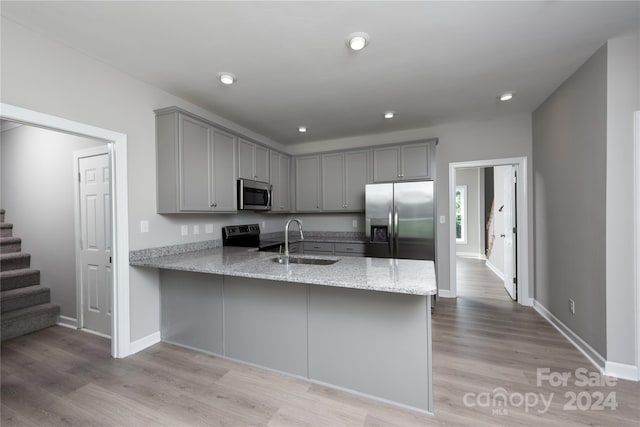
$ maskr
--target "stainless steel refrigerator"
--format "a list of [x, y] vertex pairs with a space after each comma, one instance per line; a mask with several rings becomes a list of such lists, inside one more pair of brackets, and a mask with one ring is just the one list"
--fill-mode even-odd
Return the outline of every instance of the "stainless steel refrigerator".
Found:
[[417, 181], [411, 182], [372, 184], [366, 185], [365, 195], [366, 203], [365, 225], [366, 233], [366, 254], [371, 257], [431, 260], [435, 261], [435, 210], [434, 181]]

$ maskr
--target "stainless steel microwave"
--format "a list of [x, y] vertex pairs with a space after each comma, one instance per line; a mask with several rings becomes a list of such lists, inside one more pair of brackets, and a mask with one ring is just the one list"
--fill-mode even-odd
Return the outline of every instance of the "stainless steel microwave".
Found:
[[237, 179], [237, 204], [239, 210], [271, 210], [272, 194], [272, 184], [244, 179]]

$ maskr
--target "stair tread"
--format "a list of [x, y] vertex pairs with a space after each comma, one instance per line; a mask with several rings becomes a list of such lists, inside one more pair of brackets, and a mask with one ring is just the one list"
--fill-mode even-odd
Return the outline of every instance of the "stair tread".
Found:
[[21, 318], [49, 311], [59, 311], [60, 307], [58, 305], [50, 303], [45, 303], [24, 308], [16, 310], [6, 312], [2, 314], [2, 323]]
[[0, 244], [4, 244], [19, 243], [21, 242], [21, 238], [17, 237], [0, 237]]
[[6, 279], [23, 275], [30, 275], [38, 273], [39, 271], [38, 269], [26, 268], [22, 269], [20, 269], [1, 271], [0, 274], [0, 280], [2, 280]]
[[32, 285], [34, 286], [29, 286], [0, 292], [0, 299], [4, 300], [26, 296], [34, 295], [40, 293], [45, 293], [51, 290], [47, 287], [39, 285]]
[[31, 255], [30, 253], [22, 252], [10, 252], [12, 253], [8, 253], [0, 254], [0, 260], [5, 260], [21, 258], [30, 257]]

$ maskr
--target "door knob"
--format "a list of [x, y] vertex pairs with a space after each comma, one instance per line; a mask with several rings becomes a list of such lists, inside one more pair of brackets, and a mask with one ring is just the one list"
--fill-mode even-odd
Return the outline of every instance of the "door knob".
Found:
[[507, 236], [504, 234], [500, 234], [500, 237], [504, 238]]

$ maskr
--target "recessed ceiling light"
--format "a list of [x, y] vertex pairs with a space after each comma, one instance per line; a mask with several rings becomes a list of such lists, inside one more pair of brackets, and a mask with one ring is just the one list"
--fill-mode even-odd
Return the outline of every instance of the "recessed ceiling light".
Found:
[[384, 112], [384, 118], [386, 119], [390, 119], [395, 117], [396, 113], [393, 111], [388, 111]]
[[505, 92], [499, 96], [499, 100], [502, 101], [507, 101], [511, 100], [514, 96], [514, 92]]
[[307, 132], [307, 127], [305, 126], [300, 126], [299, 125], [298, 130], [300, 133], [304, 133]]
[[230, 85], [234, 83], [236, 81], [236, 77], [234, 74], [226, 72], [222, 72], [218, 74], [218, 77], [221, 82], [226, 85]]
[[348, 35], [346, 43], [352, 50], [357, 51], [361, 50], [366, 47], [369, 41], [369, 34], [362, 32], [358, 32]]

